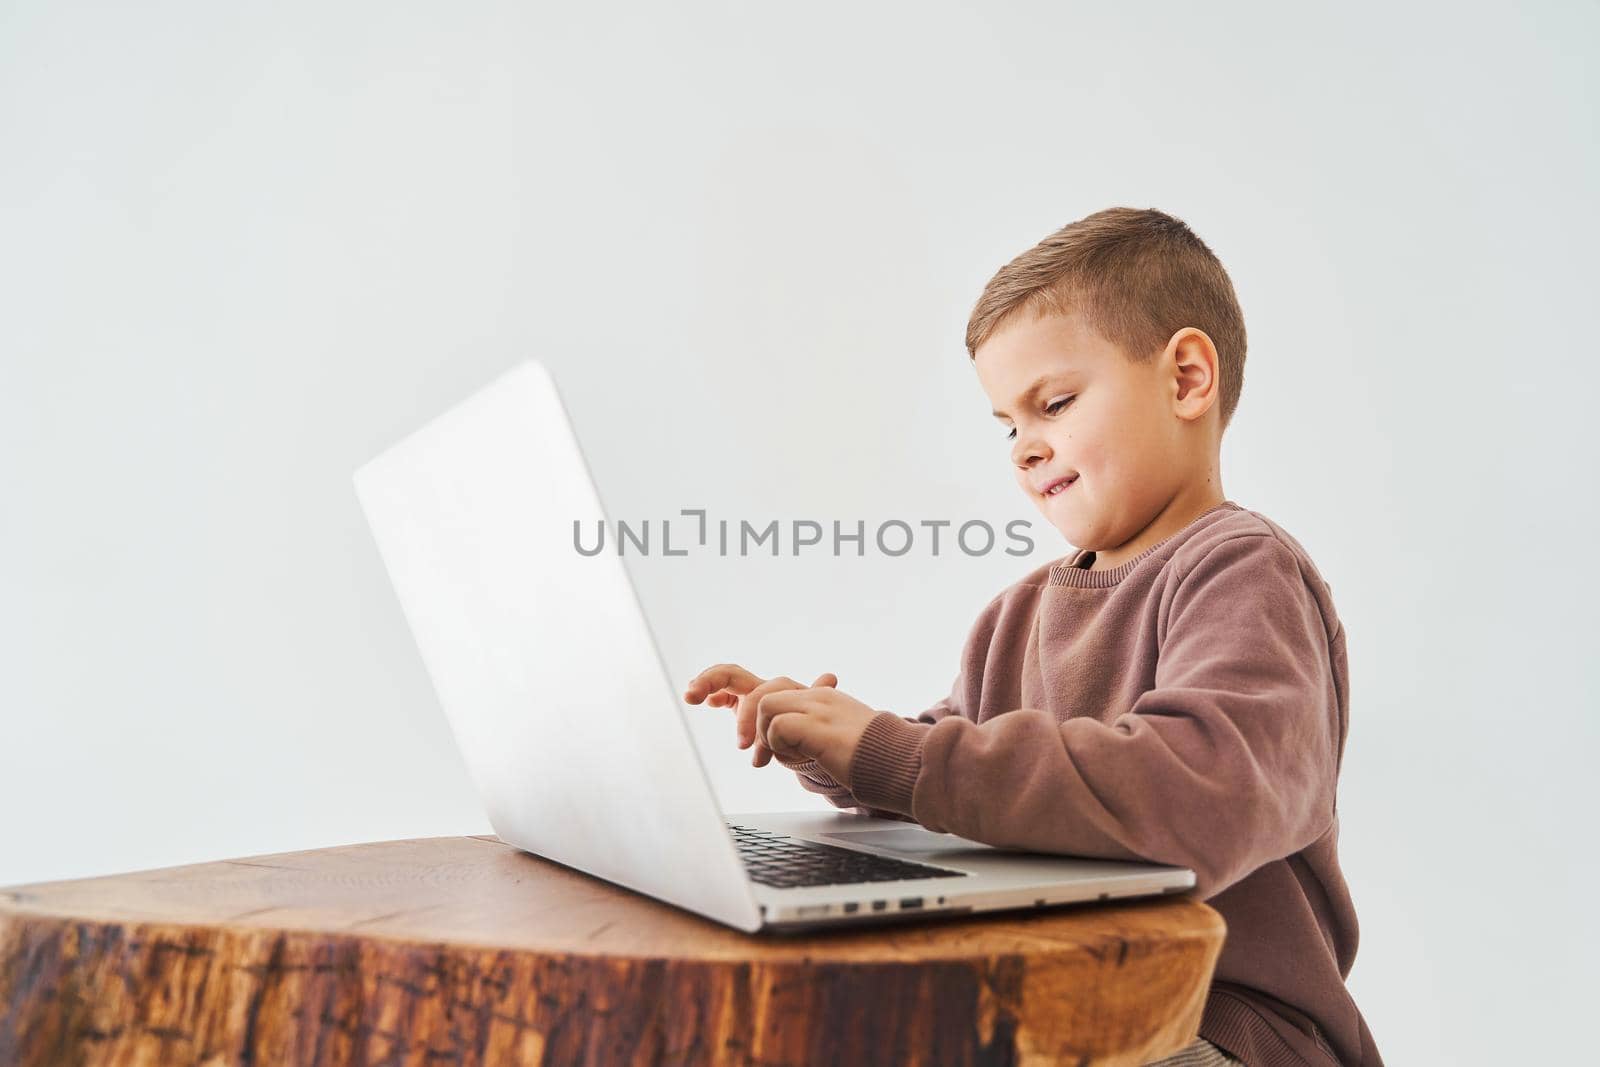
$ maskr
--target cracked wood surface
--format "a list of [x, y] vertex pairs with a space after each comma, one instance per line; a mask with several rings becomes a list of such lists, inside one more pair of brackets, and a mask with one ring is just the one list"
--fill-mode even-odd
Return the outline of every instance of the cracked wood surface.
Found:
[[327, 1064], [1141, 1064], [1193, 1040], [1225, 929], [1220, 915], [1192, 898], [1173, 898], [772, 938], [752, 936], [520, 851], [486, 835], [382, 842], [0, 889], [0, 1065]]

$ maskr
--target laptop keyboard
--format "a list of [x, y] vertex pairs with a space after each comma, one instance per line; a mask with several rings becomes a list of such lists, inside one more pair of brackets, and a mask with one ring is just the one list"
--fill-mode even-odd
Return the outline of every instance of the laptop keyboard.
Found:
[[797, 839], [778, 833], [729, 824], [740, 857], [751, 879], [762, 884], [784, 888], [964, 876], [969, 873], [899, 860], [879, 855]]

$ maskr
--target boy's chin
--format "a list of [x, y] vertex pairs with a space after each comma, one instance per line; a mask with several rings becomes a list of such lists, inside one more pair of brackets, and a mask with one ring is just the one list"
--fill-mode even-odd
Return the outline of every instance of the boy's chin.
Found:
[[1084, 536], [1083, 531], [1077, 528], [1075, 524], [1064, 522], [1057, 516], [1052, 515], [1046, 512], [1045, 517], [1049, 524], [1053, 528], [1070, 544], [1076, 546], [1080, 545], [1078, 538]]

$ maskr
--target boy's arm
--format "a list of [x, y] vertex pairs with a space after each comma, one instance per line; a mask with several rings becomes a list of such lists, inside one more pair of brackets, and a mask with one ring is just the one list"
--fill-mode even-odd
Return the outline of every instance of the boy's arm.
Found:
[[[971, 716], [965, 708], [976, 702], [991, 641], [1007, 599], [1008, 589], [994, 596], [980, 613], [970, 630], [963, 647], [960, 668], [947, 696], [914, 718], [897, 717], [908, 723], [926, 727], [950, 717]], [[775, 759], [796, 772], [802, 786], [812, 792], [821, 794], [837, 807], [856, 808], [859, 813], [880, 818], [916, 821], [915, 817], [905, 811], [867, 805], [813, 759], [792, 760], [774, 755]], [[880, 717], [892, 713], [880, 712]]]
[[807, 790], [824, 796], [836, 807], [855, 810], [858, 814], [901, 821], [913, 821], [910, 816], [897, 812], [873, 808], [859, 803], [848, 788], [844, 787], [815, 761], [810, 759], [793, 762], [774, 754], [774, 759], [795, 771], [800, 784]]
[[1291, 855], [1324, 834], [1332, 822], [1346, 705], [1332, 666], [1346, 655], [1342, 628], [1331, 634], [1294, 553], [1269, 533], [1230, 538], [1213, 548], [1178, 581], [1162, 635], [1154, 686], [1109, 724], [1087, 716], [1060, 721], [1044, 710], [1018, 708], [979, 724], [956, 714], [929, 726], [883, 712], [869, 722], [853, 757], [849, 776], [857, 802], [908, 814], [927, 827], [1004, 847], [1088, 856], [1146, 860], [1194, 868], [1201, 899], [1208, 898], [1271, 860]]
[[[840, 783], [815, 759], [805, 758], [792, 760], [774, 753], [773, 758], [795, 772], [803, 788], [826, 797], [831, 803], [840, 808], [854, 808], [860, 814], [874, 817], [905, 821], [916, 821], [909, 815], [896, 811], [876, 808], [863, 804], [852, 794], [851, 790]], [[907, 722], [930, 724], [956, 712], [952, 703], [961, 683], [959, 677], [951, 695]]]

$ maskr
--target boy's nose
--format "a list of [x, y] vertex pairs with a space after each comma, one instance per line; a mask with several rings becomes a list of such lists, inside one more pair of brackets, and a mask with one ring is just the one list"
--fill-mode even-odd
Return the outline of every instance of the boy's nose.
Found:
[[1034, 437], [1023, 438], [1019, 435], [1012, 452], [1013, 462], [1020, 468], [1025, 470], [1035, 462], [1048, 458], [1048, 446], [1042, 441]]

